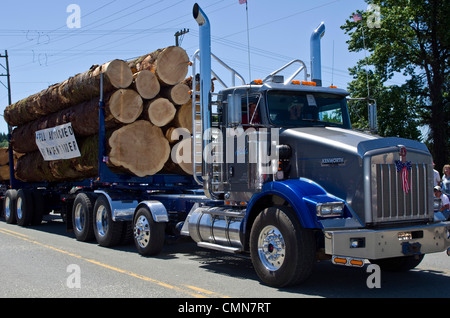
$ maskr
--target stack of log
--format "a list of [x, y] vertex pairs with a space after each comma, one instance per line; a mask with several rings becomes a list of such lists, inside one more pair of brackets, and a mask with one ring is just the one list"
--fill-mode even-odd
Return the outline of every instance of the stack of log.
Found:
[[[189, 162], [175, 164], [171, 159], [171, 150], [179, 141], [173, 133], [174, 128], [181, 128], [190, 133], [192, 125], [192, 105], [190, 91], [190, 79], [186, 78], [190, 59], [181, 47], [171, 46], [140, 57], [131, 61], [114, 60], [104, 64], [92, 66], [90, 70], [77, 75], [6, 107], [4, 117], [9, 126], [16, 126], [12, 134], [11, 145], [14, 151], [25, 154], [18, 159], [15, 169], [16, 178], [26, 182], [49, 181], [68, 181], [96, 177], [98, 168], [98, 149], [100, 77], [103, 73], [103, 89], [105, 105], [106, 149], [107, 164], [112, 171], [143, 177], [162, 172], [192, 174], [192, 166]], [[44, 161], [36, 143], [36, 131], [61, 125], [71, 123], [82, 156], [72, 159]], [[191, 142], [189, 138], [183, 142]]]

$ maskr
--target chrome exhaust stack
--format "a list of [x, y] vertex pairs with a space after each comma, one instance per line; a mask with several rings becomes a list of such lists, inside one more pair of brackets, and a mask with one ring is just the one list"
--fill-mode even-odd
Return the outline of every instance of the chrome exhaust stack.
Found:
[[204, 183], [205, 194], [211, 198], [216, 198], [216, 195], [213, 193], [211, 184], [213, 178], [212, 174], [211, 159], [210, 157], [205, 158], [206, 148], [211, 142], [212, 137], [211, 126], [211, 43], [211, 36], [210, 23], [208, 18], [196, 2], [193, 8], [193, 16], [199, 26], [199, 38], [200, 60], [200, 77], [199, 81], [200, 87], [200, 104], [202, 120], [202, 170], [202, 176]]
[[314, 31], [311, 36], [310, 41], [310, 47], [311, 69], [311, 80], [316, 83], [317, 86], [322, 86], [321, 63], [321, 46], [320, 39], [324, 36], [325, 32], [325, 25], [323, 21]]

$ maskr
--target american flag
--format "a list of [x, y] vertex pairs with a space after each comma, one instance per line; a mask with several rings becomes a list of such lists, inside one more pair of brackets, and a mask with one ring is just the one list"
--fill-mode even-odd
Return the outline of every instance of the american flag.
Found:
[[402, 181], [402, 188], [405, 194], [409, 194], [408, 193], [410, 189], [408, 178], [408, 171], [406, 166], [404, 166], [401, 173]]
[[402, 161], [396, 160], [395, 163], [397, 172], [401, 172], [401, 174], [402, 188], [405, 194], [409, 194], [408, 193], [410, 189], [408, 174], [408, 171], [412, 169], [412, 166], [410, 161], [400, 162]]
[[241, 4], [243, 4], [247, 3], [247, 0], [239, 0], [240, 5]]

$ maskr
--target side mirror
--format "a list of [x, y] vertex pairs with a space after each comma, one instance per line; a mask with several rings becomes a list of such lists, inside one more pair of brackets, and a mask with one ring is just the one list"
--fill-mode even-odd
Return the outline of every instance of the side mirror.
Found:
[[236, 126], [241, 124], [242, 118], [242, 106], [241, 95], [235, 94], [229, 94], [227, 100], [228, 105], [227, 106], [227, 115], [228, 125], [232, 126]]

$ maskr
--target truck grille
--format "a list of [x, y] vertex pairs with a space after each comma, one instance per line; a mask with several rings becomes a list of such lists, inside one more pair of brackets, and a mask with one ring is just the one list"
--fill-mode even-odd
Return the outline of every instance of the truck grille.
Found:
[[429, 218], [432, 211], [432, 202], [433, 200], [429, 175], [431, 172], [425, 163], [412, 163], [407, 178], [409, 186], [409, 191], [405, 192], [401, 172], [398, 172], [395, 164], [373, 164], [371, 169], [372, 177], [371, 183], [372, 189], [372, 212], [373, 222], [376, 223], [417, 220]]

